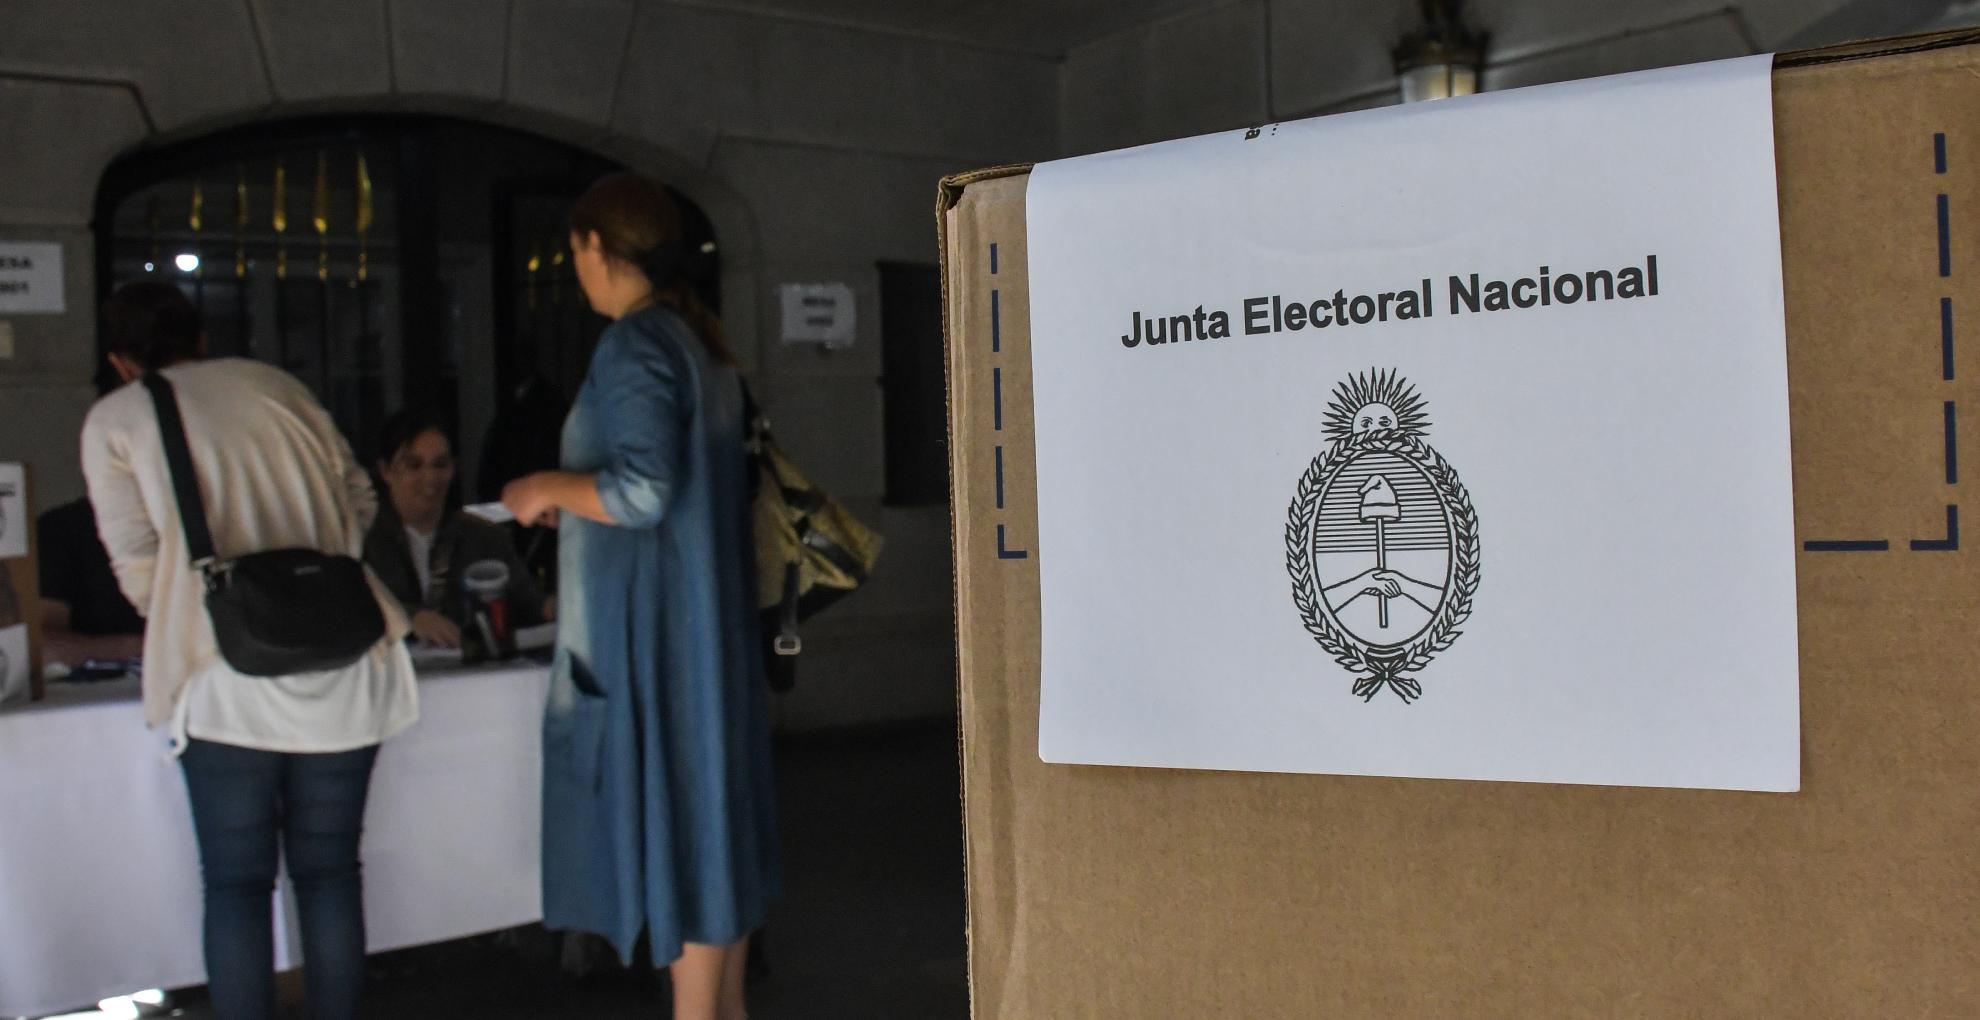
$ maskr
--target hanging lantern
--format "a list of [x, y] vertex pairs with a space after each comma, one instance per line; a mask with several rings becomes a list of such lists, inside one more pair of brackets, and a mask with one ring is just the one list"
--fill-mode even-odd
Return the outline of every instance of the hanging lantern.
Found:
[[1488, 38], [1485, 34], [1472, 31], [1464, 25], [1462, 0], [1422, 0], [1423, 25], [1400, 43], [1393, 53], [1402, 98], [1405, 103], [1470, 95], [1478, 92]]

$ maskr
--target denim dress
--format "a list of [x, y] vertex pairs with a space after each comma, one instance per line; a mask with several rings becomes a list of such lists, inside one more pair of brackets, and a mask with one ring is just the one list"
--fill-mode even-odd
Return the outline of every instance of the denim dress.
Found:
[[563, 514], [559, 537], [559, 636], [545, 717], [542, 851], [544, 920], [549, 927], [584, 929], [607, 937], [628, 964], [640, 933], [648, 932], [656, 965], [678, 958], [683, 942], [725, 945], [757, 928], [778, 889], [766, 687], [756, 638], [741, 385], [736, 370], [716, 360], [674, 311], [656, 306], [623, 318], [605, 331], [562, 432], [563, 469], [594, 475], [610, 526]]

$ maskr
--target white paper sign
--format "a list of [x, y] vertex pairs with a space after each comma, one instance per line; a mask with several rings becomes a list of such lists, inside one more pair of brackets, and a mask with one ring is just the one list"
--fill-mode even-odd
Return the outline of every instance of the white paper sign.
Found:
[[0, 560], [24, 556], [28, 553], [28, 534], [34, 523], [26, 505], [23, 465], [16, 463], [0, 463]]
[[856, 318], [855, 294], [845, 283], [786, 283], [779, 286], [783, 341], [790, 343], [817, 343], [836, 348], [850, 346], [855, 338]]
[[1264, 127], [1048, 164], [1033, 171], [1027, 196], [1043, 631], [1040, 754], [1047, 762], [1788, 791], [1799, 788], [1798, 669], [1783, 298], [1772, 133], [1770, 59], [1765, 56]]
[[43, 242], [0, 242], [0, 314], [59, 314], [65, 311], [62, 250], [60, 244]]
[[31, 693], [31, 666], [28, 643], [28, 630], [26, 623], [0, 628], [0, 705], [8, 704], [27, 700]]

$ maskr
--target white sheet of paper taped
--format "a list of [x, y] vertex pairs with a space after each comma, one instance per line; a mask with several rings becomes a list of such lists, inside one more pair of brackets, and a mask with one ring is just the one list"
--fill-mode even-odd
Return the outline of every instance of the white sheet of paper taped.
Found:
[[41, 314], [61, 314], [67, 310], [64, 289], [63, 248], [59, 243], [0, 241], [0, 315]]
[[1784, 320], [1768, 57], [1762, 56], [1238, 131], [1040, 165], [1030, 177], [1027, 208], [1043, 630], [1040, 753], [1049, 762], [1793, 791], [1799, 784], [1798, 670]]
[[31, 667], [27, 625], [23, 623], [0, 629], [0, 705], [27, 700], [31, 691]]
[[17, 463], [0, 464], [0, 560], [24, 556], [28, 553], [28, 533], [35, 524], [26, 503], [26, 498], [23, 466]]

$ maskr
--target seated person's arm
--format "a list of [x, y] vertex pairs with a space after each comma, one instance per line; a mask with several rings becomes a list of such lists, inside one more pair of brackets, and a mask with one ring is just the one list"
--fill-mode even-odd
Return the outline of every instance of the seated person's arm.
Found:
[[439, 648], [452, 649], [461, 647], [462, 634], [459, 626], [438, 611], [416, 606], [407, 606], [407, 613], [413, 635], [425, 644]]
[[142, 656], [143, 626], [116, 585], [107, 554], [97, 534], [87, 501], [78, 500], [46, 510], [37, 518], [37, 544], [39, 548], [40, 625], [46, 662], [78, 668], [88, 659], [130, 659]]
[[70, 629], [71, 611], [67, 603], [57, 599], [43, 598], [41, 602], [41, 628], [44, 661], [76, 668], [91, 659], [105, 660], [138, 658], [142, 653], [142, 635], [84, 635]]
[[401, 549], [396, 548], [386, 530], [396, 526], [388, 520], [376, 520], [367, 530], [363, 550], [364, 561], [392, 596], [398, 600], [407, 618], [412, 637], [427, 645], [448, 649], [461, 647], [460, 627], [439, 612], [425, 607], [419, 599], [416, 575]]

